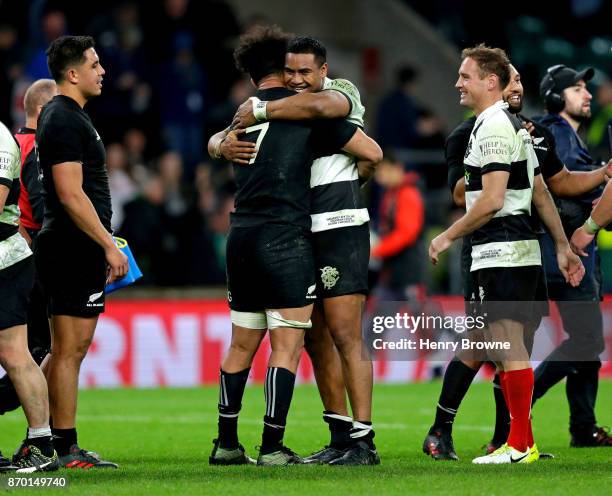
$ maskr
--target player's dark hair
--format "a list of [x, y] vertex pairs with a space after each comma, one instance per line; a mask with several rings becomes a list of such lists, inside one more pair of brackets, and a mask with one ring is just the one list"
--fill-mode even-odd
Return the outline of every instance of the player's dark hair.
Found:
[[247, 33], [240, 37], [239, 44], [233, 53], [236, 67], [240, 70], [250, 75], [250, 76], [256, 84], [264, 77], [275, 73], [282, 74], [285, 64], [285, 58], [287, 50], [287, 46], [291, 35], [282, 31], [279, 27], [275, 26], [257, 26]]
[[86, 50], [95, 46], [94, 39], [90, 36], [62, 36], [53, 41], [46, 51], [48, 68], [54, 80], [58, 83], [62, 82], [65, 78], [65, 72], [70, 66], [82, 64], [86, 58], [84, 54]]
[[511, 77], [509, 58], [504, 50], [499, 48], [491, 48], [482, 43], [474, 47], [464, 49], [461, 54], [462, 60], [469, 57], [477, 63], [479, 69], [479, 73], [482, 79], [491, 74], [497, 75], [500, 81], [500, 86], [502, 90], [509, 84]]
[[318, 39], [306, 36], [304, 37], [294, 37], [289, 43], [287, 50], [288, 53], [299, 54], [313, 54], [315, 60], [319, 66], [319, 67], [326, 63], [326, 58], [327, 52], [325, 47]]

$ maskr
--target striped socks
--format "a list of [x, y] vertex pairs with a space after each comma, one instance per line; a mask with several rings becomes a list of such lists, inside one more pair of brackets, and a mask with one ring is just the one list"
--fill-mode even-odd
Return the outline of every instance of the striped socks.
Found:
[[250, 368], [234, 373], [230, 373], [220, 370], [220, 380], [218, 409], [219, 413], [218, 426], [218, 433], [219, 443], [222, 448], [229, 449], [234, 449], [238, 447], [238, 439], [237, 426], [239, 413], [241, 409], [241, 403], [247, 381], [249, 376]]
[[458, 409], [474, 378], [478, 371], [472, 369], [455, 357], [448, 365], [444, 375], [443, 385], [436, 411], [434, 423], [430, 431], [430, 435], [439, 428], [450, 433]]
[[282, 444], [286, 423], [287, 417], [293, 394], [296, 376], [292, 372], [287, 369], [278, 367], [269, 367], [267, 371], [264, 390], [266, 402], [266, 414], [264, 417], [264, 428], [260, 453], [265, 454], [273, 452], [278, 450]]

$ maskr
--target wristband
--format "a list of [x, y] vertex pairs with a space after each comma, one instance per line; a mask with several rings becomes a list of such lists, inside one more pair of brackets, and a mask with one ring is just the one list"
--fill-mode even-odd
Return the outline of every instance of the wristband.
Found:
[[588, 234], [592, 235], [597, 234], [597, 233], [601, 228], [592, 218], [590, 215], [589, 218], [585, 221], [584, 226]]
[[258, 122], [267, 120], [267, 101], [262, 101], [256, 97], [251, 97], [253, 104], [253, 114], [255, 118]]

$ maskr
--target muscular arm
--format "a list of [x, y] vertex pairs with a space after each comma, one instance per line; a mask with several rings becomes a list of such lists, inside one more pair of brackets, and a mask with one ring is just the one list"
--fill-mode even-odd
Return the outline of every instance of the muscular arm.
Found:
[[268, 120], [280, 119], [289, 120], [299, 120], [321, 118], [340, 118], [348, 116], [351, 108], [348, 100], [344, 95], [337, 91], [331, 90], [326, 90], [316, 93], [303, 93], [278, 100], [268, 101], [267, 108], [267, 114]]
[[382, 151], [379, 145], [371, 138], [364, 133], [361, 129], [357, 129], [351, 139], [344, 145], [342, 150], [356, 157], [357, 161], [359, 176], [362, 182], [369, 180], [374, 173], [376, 167], [383, 157]]
[[82, 166], [79, 162], [66, 162], [52, 166], [52, 175], [58, 198], [64, 208], [77, 227], [104, 249], [105, 255], [111, 271], [108, 282], [123, 277], [127, 272], [127, 258], [116, 246], [112, 236], [103, 226], [91, 201], [82, 188], [83, 179]]
[[[321, 118], [340, 118], [348, 116], [351, 110], [351, 106], [347, 97], [337, 90], [326, 90], [316, 93], [303, 93], [277, 100], [267, 101], [266, 114], [267, 120], [301, 120]], [[232, 126], [236, 128], [244, 128], [253, 125], [257, 122], [253, 113], [253, 101], [249, 99], [240, 106], [233, 119]]]
[[507, 186], [509, 176], [509, 172], [501, 171], [494, 171], [482, 176], [482, 191], [468, 212], [465, 214], [445, 231], [447, 237], [452, 241], [471, 233], [485, 224], [500, 210], [503, 208], [505, 193]]
[[509, 172], [503, 171], [493, 171], [482, 176], [482, 191], [469, 210], [458, 220], [445, 231], [431, 241], [429, 249], [429, 255], [432, 263], [437, 264], [439, 254], [449, 248], [453, 241], [472, 232], [486, 224], [497, 212], [503, 208], [505, 193], [509, 177]]
[[547, 179], [546, 182], [551, 191], [557, 196], [562, 197], [570, 197], [577, 196], [589, 192], [599, 186], [606, 180], [608, 168], [612, 165], [612, 160], [607, 165], [593, 171], [585, 172], [570, 171], [565, 167], [555, 175]]
[[465, 178], [460, 178], [462, 179], [458, 180], [453, 190], [453, 200], [455, 204], [459, 207], [466, 207], [465, 196]]

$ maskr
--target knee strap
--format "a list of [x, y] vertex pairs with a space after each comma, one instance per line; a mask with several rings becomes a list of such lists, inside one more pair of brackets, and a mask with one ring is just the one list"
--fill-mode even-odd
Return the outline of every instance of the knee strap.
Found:
[[242, 327], [249, 329], [260, 330], [266, 330], [268, 326], [265, 312], [243, 312], [231, 310], [231, 322], [236, 325]]
[[311, 319], [306, 322], [302, 322], [283, 318], [278, 311], [273, 311], [267, 310], [265, 314], [267, 319], [267, 323], [269, 330], [284, 327], [288, 328], [305, 329], [310, 329], [312, 325]]

